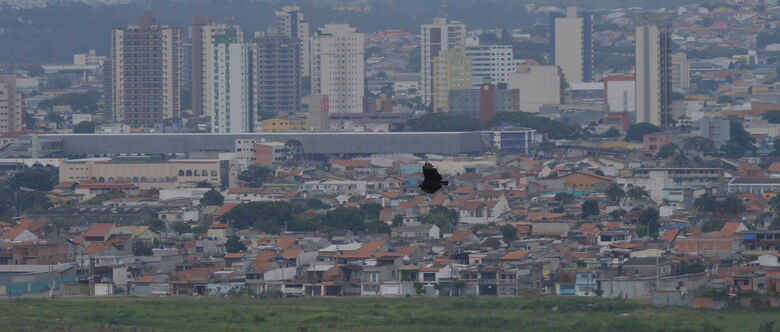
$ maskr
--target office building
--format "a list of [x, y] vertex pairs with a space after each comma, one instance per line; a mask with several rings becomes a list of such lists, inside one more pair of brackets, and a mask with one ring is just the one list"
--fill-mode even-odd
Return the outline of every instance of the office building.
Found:
[[636, 100], [635, 96], [636, 92], [635, 83], [635, 78], [631, 76], [608, 76], [603, 79], [604, 85], [604, 103], [608, 105], [611, 112], [627, 112], [634, 114], [636, 107]]
[[310, 76], [310, 37], [309, 32], [310, 28], [309, 23], [304, 20], [304, 16], [299, 7], [294, 4], [289, 6], [284, 6], [281, 11], [275, 11], [275, 22], [269, 29], [269, 35], [279, 35], [288, 37], [294, 39], [298, 44], [299, 53], [296, 58], [299, 64], [298, 67], [300, 71], [299, 76]]
[[145, 10], [142, 17], [138, 19], [136, 25], [127, 25], [123, 28], [117, 28], [112, 30], [111, 65], [112, 109], [114, 121], [137, 127], [150, 127], [167, 119], [179, 118], [181, 109], [181, 44], [180, 29], [162, 25], [155, 20], [152, 11]]
[[194, 17], [192, 20], [192, 26], [190, 31], [192, 48], [191, 61], [192, 71], [191, 75], [192, 83], [192, 114], [196, 116], [206, 115], [210, 116], [214, 113], [212, 97], [214, 95], [213, 91], [214, 55], [214, 47], [216, 38], [224, 35], [231, 30], [235, 34], [238, 43], [243, 42], [243, 34], [238, 26], [232, 26], [225, 24], [217, 24], [213, 18], [209, 17]]
[[309, 131], [314, 132], [329, 132], [329, 123], [330, 119], [329, 104], [327, 96], [319, 95], [309, 95], [302, 99], [302, 113], [307, 114], [310, 126]]
[[212, 86], [213, 93], [210, 99], [212, 103], [213, 114], [211, 118], [211, 130], [215, 133], [243, 133], [250, 132], [250, 127], [253, 120], [250, 103], [249, 60], [249, 45], [238, 42], [237, 33], [228, 31], [227, 33], [215, 39], [213, 50], [213, 71], [209, 76], [208, 84]]
[[95, 158], [91, 159], [78, 159], [62, 160], [59, 169], [59, 177], [62, 181], [112, 183], [117, 182], [130, 182], [136, 185], [141, 189], [148, 189], [153, 188], [162, 189], [191, 188], [204, 181], [218, 188], [234, 187], [231, 183], [231, 161], [218, 159], [200, 160], [189, 159], [185, 160], [149, 161], [137, 161], [129, 162], [104, 158]]
[[[181, 88], [183, 95], [185, 91], [191, 94], [192, 90], [192, 40], [190, 37], [182, 37], [182, 68], [181, 75], [182, 79]], [[191, 97], [189, 101], [181, 100], [183, 105], [187, 102], [190, 102], [190, 107], [189, 111], [192, 112], [191, 101]], [[186, 111], [182, 105], [183, 110], [181, 111]]]
[[299, 48], [296, 40], [285, 36], [265, 36], [254, 40], [251, 45], [252, 55], [252, 76], [253, 88], [252, 109], [255, 114], [267, 112], [277, 115], [287, 115], [298, 111], [300, 104], [301, 93], [300, 76]]
[[578, 15], [578, 11], [576, 7], [567, 7], [566, 13], [566, 17], [555, 18], [553, 23], [554, 45], [554, 63], [561, 67], [565, 80], [570, 83], [588, 82], [592, 80], [593, 71], [592, 28], [592, 14], [583, 11], [582, 15]]
[[23, 131], [25, 128], [23, 118], [23, 99], [22, 95], [16, 88], [16, 76], [13, 74], [0, 74], [0, 135]]
[[311, 82], [313, 95], [328, 95], [330, 113], [362, 113], [364, 90], [364, 36], [355, 29], [346, 24], [329, 24], [317, 30], [311, 38], [312, 72]]
[[449, 91], [449, 112], [455, 114], [468, 116], [479, 119], [483, 124], [497, 113], [519, 111], [519, 90], [515, 89], [507, 89], [507, 84], [503, 83], [496, 84], [492, 82], [487, 78], [480, 87], [468, 89], [454, 89]]
[[672, 28], [661, 14], [651, 13], [639, 13], [635, 19], [635, 37], [636, 99], [636, 123], [647, 122], [663, 128], [668, 128], [672, 126], [671, 96], [672, 90], [671, 52], [672, 48], [671, 38]]
[[310, 124], [308, 118], [291, 118], [287, 117], [285, 118], [273, 118], [264, 120], [261, 122], [262, 132], [269, 133], [276, 133], [292, 131], [308, 131], [310, 128]]
[[686, 90], [690, 89], [690, 69], [689, 64], [687, 60], [687, 54], [680, 52], [672, 54], [671, 59], [672, 87], [673, 91], [682, 92]]
[[435, 112], [449, 112], [449, 91], [453, 89], [467, 89], [471, 88], [472, 80], [471, 74], [472, 70], [471, 65], [471, 58], [465, 55], [464, 48], [459, 46], [445, 51], [441, 51], [438, 56], [434, 58], [434, 102], [433, 104]]
[[511, 74], [508, 88], [519, 90], [520, 111], [535, 113], [539, 113], [539, 108], [545, 105], [557, 105], [563, 103], [563, 79], [562, 74], [558, 66], [528, 66], [520, 69], [521, 71]]
[[694, 123], [693, 135], [707, 138], [713, 141], [713, 143], [716, 148], [720, 148], [724, 145], [727, 144], [730, 139], [730, 120], [726, 119], [722, 119], [703, 117]]
[[433, 24], [425, 24], [421, 26], [421, 90], [422, 103], [426, 105], [431, 105], [434, 101], [434, 59], [438, 56], [441, 51], [446, 51], [453, 47], [458, 46], [465, 47], [466, 38], [467, 36], [465, 24], [454, 21], [448, 23], [447, 18], [435, 18]]
[[518, 66], [522, 62], [513, 58], [513, 45], [473, 45], [465, 47], [465, 54], [472, 59], [472, 88], [479, 88], [483, 83], [485, 78], [489, 78], [493, 83], [508, 83], [508, 79], [511, 73], [516, 71]]

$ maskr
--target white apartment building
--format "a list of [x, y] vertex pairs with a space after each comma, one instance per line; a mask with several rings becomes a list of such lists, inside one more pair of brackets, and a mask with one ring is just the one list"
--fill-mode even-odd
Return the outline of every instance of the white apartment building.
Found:
[[211, 129], [213, 133], [244, 133], [249, 132], [252, 115], [250, 108], [249, 60], [248, 45], [240, 43], [226, 41], [216, 43], [213, 48], [214, 70], [210, 75], [213, 86], [212, 105], [214, 112], [211, 118]]
[[565, 18], [557, 18], [554, 20], [555, 42], [554, 48], [555, 64], [560, 67], [567, 82], [572, 83], [583, 82], [584, 65], [583, 61], [584, 43], [583, 32], [584, 24], [583, 19], [577, 16], [577, 7], [567, 7]]
[[0, 134], [5, 134], [22, 131], [23, 127], [23, 117], [22, 94], [16, 90], [16, 78], [15, 74], [2, 74], [0, 77]]
[[514, 59], [512, 45], [473, 45], [471, 46], [466, 46], [465, 50], [466, 56], [470, 57], [472, 62], [471, 66], [472, 70], [472, 88], [479, 88], [483, 83], [485, 78], [490, 78], [493, 83], [508, 83], [510, 74], [517, 71], [517, 67], [521, 64], [522, 60], [518, 60]]
[[666, 23], [664, 17], [655, 13], [637, 14], [635, 32], [636, 104], [636, 123], [647, 122], [663, 128], [671, 127], [671, 93], [672, 89], [671, 66], [671, 37], [672, 31], [671, 26]]
[[229, 35], [233, 42], [238, 43], [243, 43], [243, 34], [238, 26], [232, 26], [225, 24], [213, 24], [193, 26], [193, 29], [198, 29], [198, 33], [193, 33], [193, 39], [198, 38], [198, 42], [193, 41], [193, 72], [192, 76], [193, 82], [193, 113], [211, 116], [215, 114], [214, 102], [213, 98], [215, 93], [214, 89], [215, 69], [216, 59], [214, 49], [218, 39]]
[[671, 58], [672, 80], [672, 89], [675, 91], [681, 92], [686, 90], [690, 88], [690, 68], [689, 64], [687, 60], [687, 55], [682, 52], [672, 54]]
[[363, 109], [364, 83], [364, 35], [346, 24], [328, 24], [318, 30], [311, 38], [311, 76], [312, 94], [328, 96], [330, 111], [334, 113], [361, 113]]
[[519, 89], [520, 111], [534, 113], [538, 113], [541, 106], [562, 104], [562, 76], [558, 66], [529, 66], [521, 72], [512, 73], [509, 79], [508, 89]]
[[434, 97], [433, 93], [434, 79], [433, 59], [438, 56], [439, 52], [448, 50], [455, 46], [460, 46], [465, 47], [467, 35], [466, 29], [466, 25], [456, 21], [448, 22], [446, 18], [435, 18], [433, 24], [425, 24], [421, 26], [421, 87], [422, 103], [426, 105], [432, 104]]

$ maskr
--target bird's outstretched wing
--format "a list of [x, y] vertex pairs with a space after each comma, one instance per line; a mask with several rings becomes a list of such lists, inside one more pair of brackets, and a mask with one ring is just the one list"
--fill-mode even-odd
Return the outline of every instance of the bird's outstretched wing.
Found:
[[431, 182], [437, 183], [442, 180], [442, 176], [438, 173], [436, 168], [430, 163], [426, 162], [423, 167], [423, 174], [426, 182], [433, 181]]

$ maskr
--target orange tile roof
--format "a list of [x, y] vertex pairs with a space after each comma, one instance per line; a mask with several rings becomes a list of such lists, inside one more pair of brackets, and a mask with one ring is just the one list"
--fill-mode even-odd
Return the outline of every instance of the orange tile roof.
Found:
[[297, 240], [297, 238], [288, 236], [282, 236], [278, 239], [277, 239], [275, 248], [277, 249], [284, 250], [289, 249], [294, 245]]
[[87, 237], [103, 237], [116, 227], [116, 225], [111, 223], [98, 223], [93, 225], [89, 229], [84, 235]]
[[225, 229], [227, 228], [227, 224], [217, 223], [213, 223], [207, 228], [212, 229]]
[[659, 239], [670, 243], [672, 243], [673, 242], [680, 232], [682, 230], [678, 229], [669, 229], [665, 231], [664, 232], [663, 236]]
[[500, 260], [517, 260], [522, 259], [527, 257], [532, 253], [528, 250], [513, 250], [515, 251], [510, 251], [500, 258]]
[[579, 233], [590, 234], [596, 234], [599, 230], [598, 225], [594, 223], [584, 223], [579, 227], [578, 231]]
[[245, 255], [244, 253], [228, 253], [223, 257], [226, 259], [240, 259], [246, 256]]
[[453, 192], [456, 194], [469, 194], [472, 192], [473, 188], [471, 187], [459, 187]]
[[440, 205], [444, 203], [449, 197], [445, 194], [438, 194], [433, 198], [429, 204], [430, 205]]
[[362, 167], [368, 167], [372, 161], [368, 160], [335, 160], [331, 163], [337, 164], [343, 166], [347, 168]]
[[463, 242], [468, 236], [473, 234], [474, 233], [470, 230], [456, 230], [447, 240], [447, 242]]
[[624, 249], [631, 249], [639, 247], [643, 245], [643, 243], [629, 242], [621, 242], [617, 243], [613, 243], [609, 245], [612, 247]]
[[233, 209], [234, 207], [238, 205], [238, 203], [225, 203], [218, 209], [214, 212], [214, 216], [221, 216]]
[[415, 251], [419, 249], [419, 247], [417, 246], [408, 246], [404, 247], [401, 247], [396, 249], [395, 253], [401, 255], [411, 256]]
[[303, 251], [299, 249], [288, 249], [281, 253], [281, 256], [286, 259], [296, 259]]
[[152, 275], [147, 275], [149, 276], [144, 276], [137, 280], [133, 281], [135, 283], [150, 283], [154, 281], [154, 279], [158, 276]]
[[733, 235], [737, 232], [735, 231], [743, 224], [740, 222], [726, 222], [722, 228], [719, 232], [719, 237], [729, 237]]
[[480, 201], [465, 201], [460, 207], [461, 210], [476, 210], [483, 206], [484, 203]]
[[375, 240], [364, 244], [357, 250], [350, 252], [346, 252], [339, 256], [345, 258], [357, 258], [361, 259], [369, 258], [377, 253], [380, 247], [385, 244], [386, 240]]
[[110, 242], [106, 242], [100, 241], [102, 242], [94, 242], [89, 244], [82, 252], [82, 254], [93, 255], [99, 254], [106, 250], [111, 244]]

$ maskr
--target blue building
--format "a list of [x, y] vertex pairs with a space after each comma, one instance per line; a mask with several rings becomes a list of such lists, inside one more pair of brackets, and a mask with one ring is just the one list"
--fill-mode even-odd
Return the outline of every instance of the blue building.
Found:
[[489, 131], [485, 132], [486, 135], [487, 145], [500, 151], [503, 152], [525, 155], [529, 153], [530, 144], [534, 142], [535, 130], [527, 128], [519, 127], [502, 126], [498, 131]]

